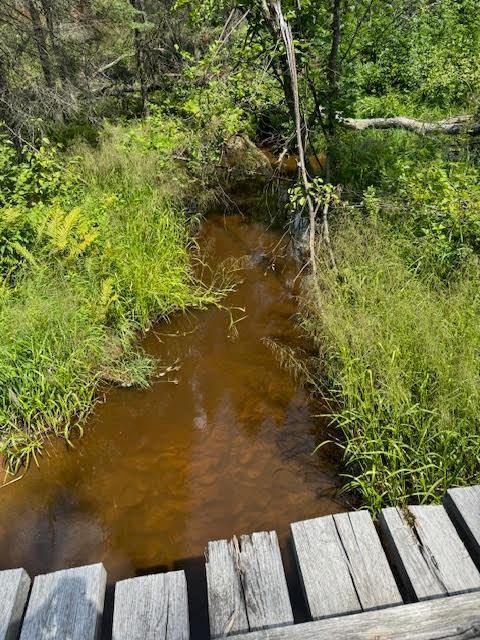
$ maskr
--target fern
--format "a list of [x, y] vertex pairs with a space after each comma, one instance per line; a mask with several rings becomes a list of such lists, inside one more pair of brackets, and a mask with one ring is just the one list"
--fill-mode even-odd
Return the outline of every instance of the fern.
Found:
[[38, 268], [38, 263], [34, 255], [24, 246], [16, 241], [10, 243], [11, 247], [30, 264], [33, 268]]
[[69, 243], [75, 227], [78, 222], [80, 215], [80, 210], [77, 208], [72, 209], [68, 214], [60, 207], [51, 209], [51, 214], [47, 229], [48, 236], [50, 237], [52, 247], [55, 252], [63, 252]]
[[75, 259], [83, 253], [94, 243], [99, 234], [98, 230], [94, 229], [86, 214], [78, 207], [73, 208], [70, 212], [65, 212], [61, 207], [52, 207], [49, 212], [49, 216], [45, 228], [50, 241], [50, 247], [53, 253], [65, 254], [67, 259], [71, 260]]
[[87, 248], [96, 240], [100, 233], [96, 230], [87, 233], [83, 238], [78, 241], [76, 245], [71, 247], [68, 257], [70, 259], [74, 259], [86, 251]]

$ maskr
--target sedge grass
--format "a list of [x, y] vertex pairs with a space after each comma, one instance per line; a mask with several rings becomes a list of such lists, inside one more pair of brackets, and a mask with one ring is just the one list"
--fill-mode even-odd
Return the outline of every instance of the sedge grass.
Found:
[[[215, 286], [204, 286], [195, 278], [192, 260], [195, 248], [188, 231], [189, 225], [182, 203], [189, 186], [186, 174], [171, 162], [172, 147], [181, 137], [174, 124], [168, 123], [169, 135], [162, 137], [163, 147], [149, 147], [149, 122], [127, 128], [109, 127], [98, 149], [78, 146], [75, 151], [73, 188], [50, 201], [17, 206], [15, 217], [21, 230], [28, 226], [28, 244], [15, 239], [20, 257], [14, 278], [6, 276], [0, 291], [0, 450], [8, 471], [14, 473], [32, 461], [37, 462], [46, 434], [53, 433], [70, 441], [74, 433], [82, 431], [84, 420], [95, 402], [99, 382], [146, 386], [155, 364], [137, 347], [137, 336], [159, 320], [174, 312], [218, 303], [230, 286], [227, 276], [215, 281]], [[12, 217], [12, 207], [4, 207], [0, 215]]]
[[401, 244], [377, 222], [343, 219], [336, 232], [335, 251], [341, 274], [340, 282], [326, 263], [319, 270], [320, 299], [307, 278], [304, 292], [303, 321], [306, 331], [313, 336], [318, 349], [314, 375], [316, 381], [323, 381], [324, 391], [331, 401], [334, 436], [344, 452], [348, 488], [359, 492], [365, 504], [374, 511], [386, 505], [437, 500], [450, 486], [479, 483], [480, 475], [480, 270], [475, 258], [447, 284], [432, 286], [427, 279], [421, 279], [405, 262]]

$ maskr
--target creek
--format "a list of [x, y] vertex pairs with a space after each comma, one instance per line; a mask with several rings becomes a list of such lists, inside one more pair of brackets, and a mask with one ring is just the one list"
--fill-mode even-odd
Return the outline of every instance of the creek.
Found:
[[[263, 337], [288, 345], [304, 342], [295, 321], [299, 265], [290, 253], [280, 232], [238, 215], [211, 214], [204, 223], [198, 243], [213, 266], [228, 257], [247, 257], [237, 289], [225, 302], [226, 306], [246, 309], [234, 313], [245, 318], [229, 330], [229, 314], [218, 308], [178, 315], [154, 327], [143, 340], [143, 347], [171, 370], [146, 389], [109, 389], [86, 425], [84, 438], [77, 440], [73, 449], [57, 440], [47, 447], [38, 470], [34, 465], [21, 480], [0, 489], [0, 568], [23, 567], [32, 575], [83, 564], [104, 562], [110, 582], [135, 575], [183, 567], [196, 584], [202, 584], [203, 551], [208, 541], [272, 528], [278, 533], [290, 580], [295, 580], [287, 547], [290, 522], [345, 510], [346, 504], [335, 495], [340, 485], [337, 453], [324, 448], [312, 456], [313, 449], [327, 435], [321, 418], [313, 417], [322, 411], [278, 363]], [[206, 613], [204, 587], [198, 593], [190, 592], [193, 638], [204, 637]]]

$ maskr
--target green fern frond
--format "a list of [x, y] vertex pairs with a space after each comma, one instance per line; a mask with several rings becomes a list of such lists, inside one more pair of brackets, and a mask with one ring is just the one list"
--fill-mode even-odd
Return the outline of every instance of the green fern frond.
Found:
[[79, 242], [71, 247], [69, 254], [69, 259], [75, 259], [85, 251], [89, 246], [93, 244], [99, 235], [99, 232], [95, 230], [87, 233]]
[[38, 262], [34, 256], [27, 248], [16, 241], [10, 243], [11, 247], [15, 249], [15, 251], [19, 254], [34, 268], [38, 268]]

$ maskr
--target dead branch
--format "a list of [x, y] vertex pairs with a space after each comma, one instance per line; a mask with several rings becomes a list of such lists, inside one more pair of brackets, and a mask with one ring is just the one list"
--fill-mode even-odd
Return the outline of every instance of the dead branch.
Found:
[[435, 122], [427, 122], [401, 116], [386, 118], [367, 118], [363, 119], [347, 118], [339, 118], [340, 124], [347, 128], [359, 131], [370, 129], [405, 129], [419, 134], [434, 133], [459, 134], [464, 133], [472, 135], [480, 135], [480, 123], [473, 123], [471, 115], [463, 115], [449, 118]]
[[270, 0], [285, 47], [290, 75], [291, 90], [293, 101], [298, 152], [298, 158], [299, 172], [303, 183], [307, 205], [309, 213], [309, 242], [310, 260], [313, 274], [316, 282], [317, 268], [315, 250], [315, 220], [318, 207], [316, 209], [309, 191], [309, 184], [308, 175], [306, 167], [304, 146], [302, 132], [302, 119], [300, 107], [297, 72], [296, 59], [291, 28], [285, 19], [283, 13], [280, 0]]
[[95, 76], [103, 73], [117, 64], [123, 60], [129, 57], [133, 57], [135, 54], [132, 52], [128, 52], [119, 56], [114, 60], [104, 65], [99, 68], [93, 73], [93, 77], [96, 77]]

